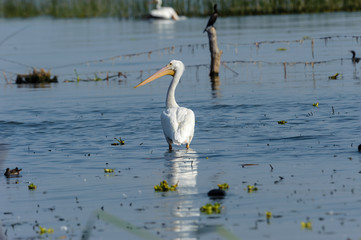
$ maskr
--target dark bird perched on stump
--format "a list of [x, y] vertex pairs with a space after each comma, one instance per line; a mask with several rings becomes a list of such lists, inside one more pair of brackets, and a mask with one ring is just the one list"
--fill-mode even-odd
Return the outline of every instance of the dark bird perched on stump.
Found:
[[356, 57], [356, 55], [355, 51], [351, 50], [350, 52], [352, 53], [352, 62], [354, 63], [358, 63], [359, 62], [361, 58]]
[[208, 27], [213, 26], [216, 21], [218, 16], [217, 5], [218, 4], [214, 4], [214, 11], [210, 17], [208, 21], [207, 25], [203, 32], [204, 33], [207, 29]]

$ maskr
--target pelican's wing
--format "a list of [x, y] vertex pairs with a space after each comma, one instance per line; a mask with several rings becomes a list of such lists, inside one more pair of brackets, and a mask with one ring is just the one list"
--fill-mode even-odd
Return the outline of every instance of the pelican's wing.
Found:
[[172, 141], [173, 143], [177, 145], [189, 143], [191, 142], [194, 134], [195, 116], [192, 110], [182, 107], [176, 108], [170, 108], [164, 111], [161, 116], [161, 120], [164, 134], [167, 139]]

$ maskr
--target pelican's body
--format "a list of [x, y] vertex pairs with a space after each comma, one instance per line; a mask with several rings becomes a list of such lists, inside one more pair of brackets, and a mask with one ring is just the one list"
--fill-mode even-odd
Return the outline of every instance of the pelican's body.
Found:
[[156, 0], [156, 9], [151, 10], [149, 15], [151, 18], [162, 19], [168, 19], [179, 20], [179, 16], [178, 15], [174, 9], [170, 7], [162, 7], [162, 1], [160, 0]]
[[162, 112], [161, 117], [161, 121], [164, 134], [169, 146], [170, 151], [173, 144], [177, 145], [186, 144], [187, 150], [191, 142], [194, 134], [195, 118], [194, 112], [192, 110], [182, 107], [178, 105], [175, 99], [175, 90], [184, 71], [184, 64], [180, 61], [172, 60], [168, 65], [160, 70], [156, 73], [139, 84], [136, 87], [142, 86], [156, 79], [165, 75], [170, 75], [174, 77], [168, 89], [166, 100], [166, 109]]

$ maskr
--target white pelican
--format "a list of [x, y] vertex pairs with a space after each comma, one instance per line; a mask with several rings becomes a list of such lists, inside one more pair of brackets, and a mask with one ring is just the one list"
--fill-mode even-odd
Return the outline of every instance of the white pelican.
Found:
[[162, 19], [168, 19], [179, 20], [179, 16], [178, 15], [174, 9], [170, 7], [162, 7], [162, 0], [155, 0], [156, 4], [156, 9], [151, 10], [150, 12], [150, 16], [151, 18]]
[[194, 134], [195, 120], [195, 116], [193, 111], [184, 107], [180, 107], [177, 103], [175, 99], [175, 90], [184, 71], [184, 64], [180, 61], [176, 60], [172, 60], [170, 63], [148, 78], [133, 88], [136, 88], [142, 86], [156, 79], [166, 75], [170, 75], [174, 77], [169, 86], [166, 99], [166, 109], [162, 112], [161, 117], [161, 121], [164, 134], [169, 146], [169, 150], [172, 150], [172, 144], [178, 145], [185, 144], [188, 150]]

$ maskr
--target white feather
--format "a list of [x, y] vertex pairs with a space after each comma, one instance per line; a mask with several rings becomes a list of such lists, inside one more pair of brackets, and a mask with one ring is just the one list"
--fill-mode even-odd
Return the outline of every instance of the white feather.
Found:
[[182, 107], [176, 107], [174, 108], [169, 108], [164, 111], [161, 115], [161, 119], [163, 130], [165, 136], [167, 141], [177, 145], [186, 144], [190, 144], [192, 140], [194, 134], [195, 116], [193, 111], [189, 109]]

